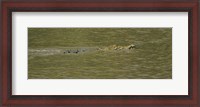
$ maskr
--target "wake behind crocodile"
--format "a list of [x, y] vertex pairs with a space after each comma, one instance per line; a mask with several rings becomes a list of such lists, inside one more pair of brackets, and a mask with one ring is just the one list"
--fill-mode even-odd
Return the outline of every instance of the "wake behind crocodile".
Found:
[[38, 49], [29, 49], [28, 52], [29, 50], [29, 55], [40, 56], [54, 55], [59, 54], [70, 55], [75, 54], [73, 55], [81, 54], [85, 54], [95, 52], [113, 52], [126, 51], [130, 51], [134, 50], [136, 46], [133, 44], [125, 46], [113, 45], [101, 47], [70, 47], [54, 48]]

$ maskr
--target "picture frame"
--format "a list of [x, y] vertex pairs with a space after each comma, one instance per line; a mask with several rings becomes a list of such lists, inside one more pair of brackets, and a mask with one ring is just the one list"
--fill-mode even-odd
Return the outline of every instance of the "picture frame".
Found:
[[[1, 106], [20, 107], [33, 106], [31, 107], [56, 106], [76, 106], [74, 107], [83, 106], [102, 106], [106, 107], [111, 106], [152, 107], [199, 107], [200, 105], [199, 98], [200, 100], [200, 81], [199, 77], [200, 73], [199, 68], [199, 7], [199, 0], [167, 0], [169, 1], [161, 0], [127, 0], [123, 1], [119, 0], [115, 1], [110, 0], [106, 1], [97, 1], [99, 0], [91, 1], [89, 0], [84, 2], [80, 0], [73, 1], [69, 0], [65, 1], [53, 1], [49, 0], [35, 1], [29, 1], [18, 0], [14, 1], [5, 1], [1, 2], [2, 4], [1, 35], [0, 40], [1, 46], [1, 50], [0, 54], [1, 62], [0, 68], [2, 69], [0, 74], [2, 78], [0, 79], [1, 85]], [[12, 12], [189, 12], [188, 22], [189, 38], [188, 49], [189, 53], [188, 62], [189, 69], [188, 70], [188, 95], [128, 95], [12, 95], [12, 31]]]

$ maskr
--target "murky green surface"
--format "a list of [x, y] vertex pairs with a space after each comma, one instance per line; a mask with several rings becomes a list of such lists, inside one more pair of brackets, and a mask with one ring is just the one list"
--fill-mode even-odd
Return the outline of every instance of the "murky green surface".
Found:
[[[172, 28], [28, 28], [28, 78], [31, 79], [172, 79]], [[127, 47], [132, 44], [136, 46], [132, 49], [127, 49]], [[117, 49], [114, 47], [121, 47]]]

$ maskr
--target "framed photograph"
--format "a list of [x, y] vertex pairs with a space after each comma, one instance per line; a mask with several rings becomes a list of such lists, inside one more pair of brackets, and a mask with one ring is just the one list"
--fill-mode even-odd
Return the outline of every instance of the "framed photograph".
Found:
[[53, 1], [52, 0], [30, 1], [19, 0], [13, 1], [7, 1], [2, 1], [1, 34], [0, 40], [1, 46], [0, 56], [1, 60], [1, 100], [1, 106], [18, 107], [25, 107], [30, 106], [34, 107], [53, 106], [51, 107], [64, 106], [87, 106], [101, 106], [106, 107], [110, 106], [153, 107], [200, 107], [200, 100], [199, 59], [199, 0], [193, 0], [129, 0], [121, 1], [122, 0], [111, 1], [113, 0], [93, 1], [88, 0], [84, 1], [79, 0]]

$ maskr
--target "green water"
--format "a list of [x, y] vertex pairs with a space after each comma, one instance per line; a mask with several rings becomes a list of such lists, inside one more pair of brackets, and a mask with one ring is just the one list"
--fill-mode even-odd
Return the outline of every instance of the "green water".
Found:
[[[172, 79], [172, 28], [28, 28], [28, 35], [28, 78], [31, 79]], [[130, 50], [117, 50], [97, 51], [96, 48], [105, 48], [114, 45], [125, 47], [131, 44], [135, 44], [135, 48]], [[63, 52], [70, 49], [75, 50], [84, 49], [93, 50], [75, 54], [64, 54]]]

